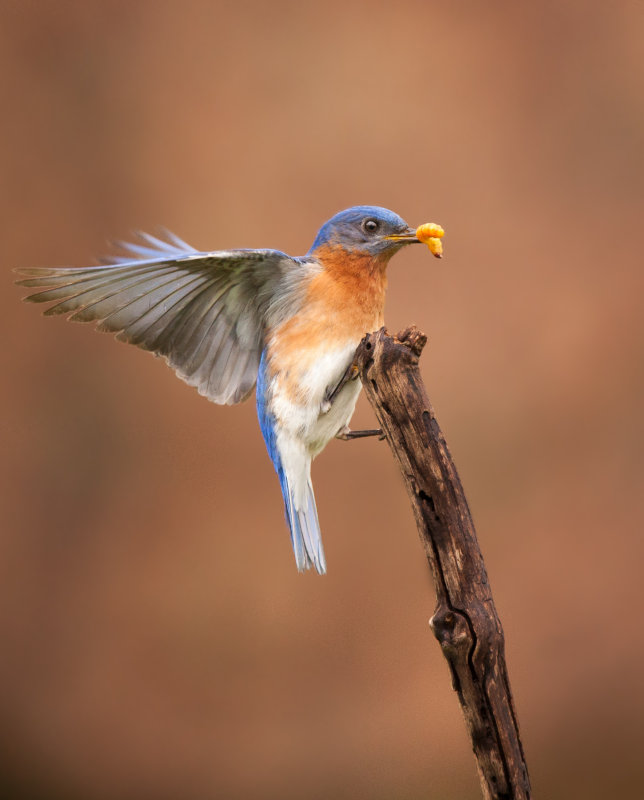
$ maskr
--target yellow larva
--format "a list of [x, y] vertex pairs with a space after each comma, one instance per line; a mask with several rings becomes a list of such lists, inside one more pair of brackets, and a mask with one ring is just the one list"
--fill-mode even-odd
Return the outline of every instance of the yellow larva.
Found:
[[426, 244], [433, 255], [437, 257], [442, 257], [443, 249], [441, 239], [444, 235], [444, 230], [440, 225], [433, 223], [426, 223], [419, 226], [416, 231], [416, 235], [418, 240]]

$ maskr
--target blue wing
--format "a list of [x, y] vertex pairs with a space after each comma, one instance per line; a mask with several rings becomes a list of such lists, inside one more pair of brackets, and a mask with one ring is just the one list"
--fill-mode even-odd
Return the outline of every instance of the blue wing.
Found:
[[308, 470], [302, 470], [296, 474], [291, 474], [285, 466], [279, 449], [275, 427], [275, 418], [270, 412], [267, 402], [266, 366], [264, 354], [262, 354], [258, 373], [256, 394], [258, 418], [267, 449], [279, 479], [285, 506], [285, 514], [289, 526], [297, 567], [300, 571], [314, 567], [320, 575], [326, 573], [326, 565], [313, 489], [309, 477]]
[[19, 269], [24, 278], [20, 285], [44, 290], [26, 297], [30, 302], [53, 302], [46, 315], [72, 313], [69, 319], [83, 322], [98, 321], [98, 330], [116, 333], [117, 338], [164, 357], [180, 377], [214, 402], [232, 404], [245, 399], [255, 384], [261, 353], [265, 311], [283, 275], [300, 262], [275, 250], [243, 250], [198, 252], [170, 233], [170, 243], [145, 234], [139, 234], [144, 244], [121, 244], [128, 254], [109, 259], [105, 265], [88, 268]]

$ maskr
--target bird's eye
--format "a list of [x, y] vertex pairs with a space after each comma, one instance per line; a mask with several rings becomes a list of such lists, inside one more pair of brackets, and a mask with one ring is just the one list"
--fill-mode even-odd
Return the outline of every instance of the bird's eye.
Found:
[[363, 222], [363, 230], [368, 233], [373, 233], [378, 230], [379, 224], [377, 220], [369, 218]]

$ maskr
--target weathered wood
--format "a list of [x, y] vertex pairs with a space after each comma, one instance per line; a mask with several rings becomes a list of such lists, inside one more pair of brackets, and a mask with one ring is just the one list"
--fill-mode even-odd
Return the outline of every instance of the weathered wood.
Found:
[[486, 571], [470, 513], [460, 480], [421, 379], [418, 360], [426, 341], [425, 335], [413, 327], [391, 338], [384, 329], [365, 337], [356, 353], [356, 361], [364, 388], [403, 475], [436, 589], [437, 605], [430, 624], [450, 667], [453, 687], [458, 695], [471, 739], [484, 797], [490, 800], [527, 800], [530, 796], [530, 785], [506, 668], [502, 627], [494, 605]]

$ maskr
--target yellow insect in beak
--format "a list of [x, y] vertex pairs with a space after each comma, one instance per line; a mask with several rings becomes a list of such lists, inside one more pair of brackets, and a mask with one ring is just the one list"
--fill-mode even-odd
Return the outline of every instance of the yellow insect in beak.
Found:
[[411, 243], [425, 243], [433, 255], [438, 258], [442, 257], [443, 251], [441, 239], [444, 235], [444, 230], [440, 225], [433, 223], [424, 223], [418, 227], [415, 231], [410, 228], [407, 232], [389, 235], [384, 238], [390, 240]]
[[416, 230], [416, 236], [419, 241], [426, 244], [433, 255], [438, 258], [442, 257], [443, 249], [441, 240], [444, 235], [444, 230], [440, 225], [433, 223], [426, 223], [419, 226]]

